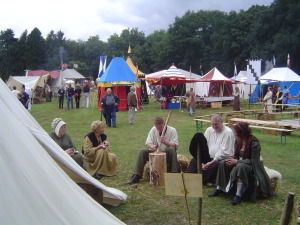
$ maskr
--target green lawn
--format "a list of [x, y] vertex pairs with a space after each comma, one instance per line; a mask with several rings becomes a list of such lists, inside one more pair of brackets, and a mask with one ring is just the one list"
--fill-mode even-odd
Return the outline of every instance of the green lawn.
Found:
[[[123, 185], [131, 176], [138, 150], [144, 147], [145, 140], [150, 129], [153, 125], [153, 119], [157, 116], [167, 117], [169, 111], [160, 109], [159, 103], [154, 103], [151, 98], [150, 104], [145, 106], [135, 114], [135, 125], [127, 125], [127, 111], [117, 113], [117, 128], [106, 128], [105, 131], [111, 144], [111, 151], [117, 155], [117, 162], [118, 176], [107, 178], [101, 180], [105, 185], [119, 189], [128, 194], [128, 202], [116, 207], [106, 207], [110, 212], [127, 224], [189, 224], [188, 214], [185, 203], [185, 199], [181, 197], [166, 196], [163, 187], [150, 186], [149, 181], [143, 180], [139, 184], [131, 203], [131, 192], [132, 186]], [[264, 165], [281, 173], [283, 178], [278, 195], [268, 200], [260, 200], [256, 203], [244, 202], [237, 206], [231, 206], [230, 201], [232, 196], [225, 196], [208, 199], [207, 194], [214, 190], [204, 186], [203, 196], [202, 224], [278, 224], [280, 219], [286, 196], [290, 192], [295, 192], [297, 202], [299, 202], [298, 193], [300, 189], [300, 154], [299, 131], [293, 132], [291, 136], [287, 136], [287, 144], [281, 144], [278, 136], [262, 134], [260, 130], [253, 130], [254, 135], [259, 139], [262, 147], [261, 155], [264, 159]], [[100, 114], [96, 107], [97, 105], [96, 98], [92, 98], [90, 108], [86, 109], [82, 108], [73, 110], [59, 109], [57, 100], [55, 97], [52, 102], [32, 105], [31, 114], [47, 132], [51, 131], [51, 123], [53, 118], [60, 117], [67, 123], [67, 131], [72, 138], [78, 150], [81, 150], [83, 138], [90, 130], [90, 124], [95, 120], [100, 119]], [[186, 109], [180, 110], [174, 108], [169, 124], [177, 129], [179, 137], [179, 146], [178, 153], [191, 158], [188, 149], [190, 141], [196, 131], [195, 124], [192, 117], [187, 114]], [[188, 198], [192, 224], [196, 224], [197, 218], [197, 198]], [[196, 109], [196, 116], [210, 114], [220, 110], [220, 109]], [[221, 111], [232, 111], [232, 106], [222, 107]], [[244, 102], [241, 109], [248, 109], [248, 105]], [[204, 124], [204, 131], [209, 124]], [[284, 115], [286, 119], [292, 115]], [[257, 105], [251, 107], [262, 107]]]

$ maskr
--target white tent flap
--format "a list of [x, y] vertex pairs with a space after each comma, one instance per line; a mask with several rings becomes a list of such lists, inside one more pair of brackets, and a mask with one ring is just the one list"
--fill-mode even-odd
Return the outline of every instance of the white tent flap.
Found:
[[10, 92], [7, 86], [0, 80], [1, 127], [6, 129], [0, 129], [0, 177], [2, 184], [0, 191], [0, 224], [62, 224], [124, 224], [95, 201], [78, 186], [55, 162], [52, 157], [70, 169], [76, 175], [102, 189], [110, 197], [125, 202], [127, 195], [118, 190], [107, 187], [96, 180], [89, 175], [82, 169], [63, 151], [59, 151], [58, 147], [16, 98]]

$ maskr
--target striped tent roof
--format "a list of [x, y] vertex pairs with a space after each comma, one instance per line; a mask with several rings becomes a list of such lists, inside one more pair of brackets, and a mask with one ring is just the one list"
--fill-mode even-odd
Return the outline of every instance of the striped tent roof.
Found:
[[184, 79], [186, 78], [177, 68], [174, 64], [174, 62], [172, 65], [165, 73], [161, 78], [172, 78], [170, 79], [175, 78]]

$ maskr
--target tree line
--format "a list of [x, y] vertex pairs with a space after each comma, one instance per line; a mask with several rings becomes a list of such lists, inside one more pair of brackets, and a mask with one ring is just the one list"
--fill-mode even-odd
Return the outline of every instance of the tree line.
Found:
[[62, 62], [68, 64], [68, 68], [73, 68], [73, 64], [78, 65], [77, 70], [84, 75], [97, 77], [99, 66], [100, 55], [107, 55], [107, 65], [114, 56], [126, 57], [129, 44], [132, 50], [131, 57], [134, 63], [137, 63], [140, 70], [147, 73], [169, 68], [173, 62], [177, 67], [187, 70], [191, 69], [193, 73], [202, 74], [208, 72], [211, 68], [216, 67], [224, 74], [230, 77], [234, 74], [234, 62], [239, 70], [246, 70], [246, 59], [259, 58], [263, 60], [262, 69], [267, 69], [264, 62], [268, 62], [275, 57], [276, 61], [276, 67], [287, 67], [287, 55], [290, 54], [291, 67], [296, 73], [300, 74], [300, 0], [275, 0], [270, 6], [262, 6], [254, 5], [247, 10], [233, 11], [226, 13], [218, 10], [210, 11], [205, 10], [195, 11], [188, 11], [181, 17], [176, 17], [174, 23], [169, 25], [168, 30], [157, 30], [147, 36], [138, 28], [129, 28], [122, 31], [120, 35], [112, 34], [105, 43], [98, 35], [90, 36], [86, 41], [68, 39], [61, 30], [56, 32], [51, 30], [45, 39], [38, 28], [34, 28], [30, 33], [26, 30], [16, 39], [13, 29], [1, 30], [0, 35], [0, 76], [5, 81], [11, 75], [24, 75], [26, 70], [60, 70]]

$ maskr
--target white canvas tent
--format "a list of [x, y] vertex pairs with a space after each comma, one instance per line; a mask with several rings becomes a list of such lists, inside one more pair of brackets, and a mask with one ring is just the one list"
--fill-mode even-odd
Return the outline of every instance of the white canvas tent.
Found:
[[[300, 76], [289, 68], [287, 67], [283, 67], [279, 68], [274, 68], [260, 78], [261, 79], [261, 83], [267, 84], [271, 82], [276, 82], [283, 91], [283, 87], [285, 84], [288, 88], [291, 96], [294, 97], [299, 97], [300, 95]], [[299, 104], [299, 99], [289, 99], [287, 104]]]
[[0, 191], [0, 224], [30, 224], [32, 225], [47, 224], [124, 224], [111, 214], [81, 189], [73, 180], [92, 184], [104, 191], [104, 202], [114, 205], [117, 205], [126, 200], [127, 196], [122, 192], [116, 189], [107, 187], [87, 174], [76, 162], [63, 151], [60, 151], [58, 146], [26, 110], [22, 104], [12, 95], [9, 89], [0, 78], [0, 105], [1, 103], [0, 114], [1, 125], [0, 134], [0, 177], [2, 184]]
[[16, 86], [17, 90], [21, 91], [19, 90], [22, 88], [22, 84], [23, 85], [27, 86], [33, 91], [38, 87], [44, 88], [47, 83], [48, 79], [49, 79], [49, 75], [44, 75], [42, 76], [33, 76], [29, 77], [23, 76], [10, 76], [9, 79], [6, 84], [11, 88], [14, 86]]
[[274, 68], [268, 72], [264, 75], [260, 77], [260, 80], [267, 80], [276, 81], [291, 82], [300, 81], [300, 76], [293, 71], [287, 67], [282, 67], [280, 68]]
[[240, 98], [245, 99], [249, 99], [250, 85], [247, 84], [247, 71], [240, 71], [238, 75], [235, 77], [233, 78], [236, 80], [241, 82], [245, 82], [243, 83], [234, 84], [235, 88], [237, 86], [239, 88], [240, 92]]
[[52, 89], [53, 93], [57, 93], [58, 90], [61, 85], [64, 84], [64, 79], [67, 80], [72, 80], [74, 81], [80, 79], [82, 80], [86, 78], [83, 76], [78, 72], [74, 69], [66, 69], [62, 71], [61, 71], [57, 79], [54, 80], [52, 84]]

